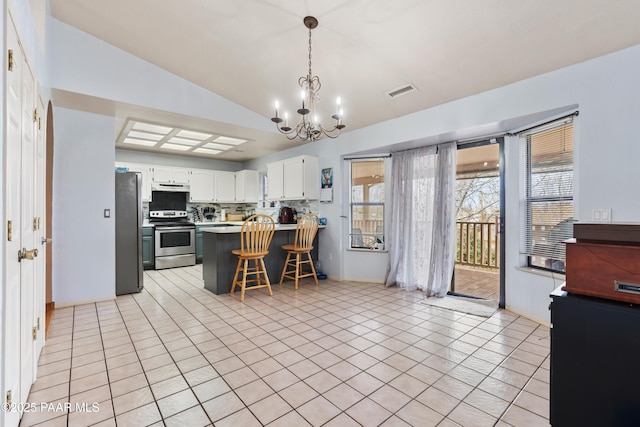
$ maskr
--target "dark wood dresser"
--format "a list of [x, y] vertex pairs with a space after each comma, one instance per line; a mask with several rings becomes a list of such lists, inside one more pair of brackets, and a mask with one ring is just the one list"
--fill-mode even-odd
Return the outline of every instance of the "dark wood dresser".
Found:
[[575, 224], [574, 232], [575, 242], [567, 243], [566, 283], [551, 294], [551, 336], [550, 421], [553, 426], [640, 426], [640, 286], [640, 247], [640, 225], [628, 224]]

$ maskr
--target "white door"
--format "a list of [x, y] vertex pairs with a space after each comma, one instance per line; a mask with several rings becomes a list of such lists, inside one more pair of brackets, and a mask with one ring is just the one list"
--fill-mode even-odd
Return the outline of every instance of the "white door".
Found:
[[[20, 240], [21, 221], [21, 105], [23, 57], [13, 22], [8, 18], [7, 41], [7, 48], [13, 55], [12, 71], [6, 71], [6, 120], [7, 136], [4, 168], [5, 172], [5, 216], [6, 220], [5, 263], [5, 280], [6, 285], [4, 298], [5, 314], [3, 325], [4, 352], [4, 386], [2, 399], [5, 404], [7, 396], [10, 392], [12, 402], [20, 402], [20, 394], [21, 317], [20, 305], [21, 291], [21, 265], [18, 261], [18, 252], [22, 249]], [[20, 413], [13, 411], [3, 413], [5, 426], [18, 426]]]
[[[2, 367], [4, 371], [3, 404], [7, 400], [9, 392], [13, 404], [26, 402], [31, 385], [34, 379], [37, 362], [36, 342], [33, 335], [33, 329], [36, 325], [36, 266], [34, 258], [37, 247], [35, 230], [37, 226], [35, 178], [39, 167], [36, 157], [36, 124], [33, 119], [36, 106], [35, 80], [21, 48], [13, 22], [8, 19], [7, 48], [11, 53], [12, 61], [6, 75], [6, 112], [7, 133], [5, 167], [5, 215], [7, 222], [7, 239], [5, 243], [5, 315], [3, 324], [4, 360]], [[5, 427], [18, 425], [21, 414], [15, 411], [2, 412]], [[25, 255], [25, 250], [29, 251], [27, 257], [20, 259], [19, 254]], [[44, 280], [41, 286], [44, 294]]]
[[[35, 242], [35, 230], [37, 223], [35, 208], [34, 164], [36, 149], [34, 113], [35, 109], [35, 81], [27, 62], [25, 60], [22, 75], [22, 138], [21, 205], [21, 240], [23, 250], [31, 251], [41, 246]], [[24, 258], [20, 263], [21, 275], [21, 329], [21, 401], [26, 402], [30, 387], [34, 380], [35, 342], [37, 331], [33, 331], [35, 324], [35, 259]]]
[[34, 238], [34, 244], [39, 250], [38, 256], [35, 260], [35, 301], [34, 312], [37, 331], [37, 339], [35, 344], [34, 361], [34, 375], [37, 367], [39, 356], [44, 345], [45, 331], [46, 297], [46, 254], [47, 248], [45, 231], [46, 215], [46, 109], [42, 97], [38, 96], [37, 106], [38, 110], [36, 122], [34, 124], [36, 135], [36, 151], [34, 172], [35, 194], [35, 213], [37, 220], [37, 225]]

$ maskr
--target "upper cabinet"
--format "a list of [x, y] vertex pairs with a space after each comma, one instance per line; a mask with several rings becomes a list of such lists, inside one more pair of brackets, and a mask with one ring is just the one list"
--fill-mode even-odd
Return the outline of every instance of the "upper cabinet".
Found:
[[250, 170], [244, 170], [235, 173], [235, 198], [236, 202], [249, 203], [257, 203], [259, 196], [259, 175], [258, 171]]
[[235, 202], [235, 173], [233, 172], [215, 171], [214, 174], [215, 202]]
[[116, 162], [115, 167], [124, 167], [133, 172], [139, 172], [142, 176], [142, 201], [149, 202], [152, 198], [152, 182], [167, 184], [189, 184], [189, 202], [194, 203], [257, 203], [259, 196], [259, 172], [252, 170], [245, 170], [237, 172], [218, 171], [203, 169], [193, 169], [130, 163], [126, 162]]
[[174, 167], [158, 166], [154, 166], [153, 169], [153, 182], [165, 183], [186, 184], [190, 183], [189, 182], [189, 169], [183, 168]]
[[319, 176], [318, 161], [317, 157], [309, 156], [300, 156], [273, 163], [267, 164], [268, 186], [268, 198], [272, 200], [288, 200], [311, 199], [318, 199], [319, 193]]
[[213, 201], [215, 197], [214, 192], [214, 171], [195, 169], [189, 172], [189, 179], [190, 191], [189, 202], [209, 202]]
[[153, 175], [152, 167], [150, 165], [130, 163], [116, 162], [115, 166], [120, 167], [127, 168], [131, 172], [136, 172], [140, 173], [142, 178], [141, 187], [141, 197], [143, 202], [147, 202], [151, 201], [151, 183]]

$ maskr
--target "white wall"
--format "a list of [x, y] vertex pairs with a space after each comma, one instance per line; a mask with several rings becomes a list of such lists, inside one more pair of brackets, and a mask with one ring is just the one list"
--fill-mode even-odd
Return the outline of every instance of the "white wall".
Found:
[[208, 169], [222, 171], [230, 171], [234, 172], [242, 170], [242, 163], [229, 161], [182, 156], [127, 150], [115, 149], [115, 157], [116, 161], [147, 164], [154, 165], [171, 166], [202, 169]]
[[[325, 139], [247, 163], [242, 167], [265, 170], [268, 162], [301, 154], [317, 155], [320, 159], [320, 167], [334, 167], [335, 186], [345, 186], [342, 157], [353, 153], [391, 150], [435, 143], [498, 128], [510, 120], [531, 115], [540, 115], [573, 105], [579, 105], [580, 116], [576, 125], [575, 169], [576, 184], [575, 191], [576, 217], [582, 221], [589, 220], [592, 208], [611, 208], [615, 221], [638, 221], [640, 217], [640, 198], [636, 197], [635, 185], [640, 179], [640, 169], [636, 164], [640, 154], [640, 144], [636, 144], [637, 119], [640, 115], [640, 87], [637, 83], [637, 71], [640, 67], [640, 45], [616, 53], [490, 91], [347, 133], [336, 139]], [[60, 22], [53, 20], [53, 55], [57, 58], [51, 79], [53, 87], [148, 107], [238, 124], [264, 130], [272, 129], [269, 120], [189, 83]], [[520, 270], [518, 219], [519, 198], [509, 183], [507, 191], [507, 269], [507, 307], [539, 320], [548, 320], [548, 292], [554, 285], [554, 279]], [[337, 199], [335, 203], [320, 206], [320, 214], [327, 217], [329, 226], [322, 234], [320, 257], [324, 271], [332, 277], [370, 280], [371, 266], [379, 266], [378, 254], [355, 254], [344, 249], [346, 221], [340, 217], [344, 212], [345, 198]], [[509, 142], [509, 164], [505, 165], [508, 177], [518, 175], [513, 143]], [[108, 138], [114, 138], [111, 128]]]
[[[115, 298], [115, 233], [114, 212], [115, 190], [114, 165], [115, 160], [114, 149], [115, 133], [114, 118], [60, 108], [54, 108], [54, 136], [55, 140], [54, 163], [53, 210], [54, 221], [52, 237], [53, 301], [58, 305], [109, 298]], [[103, 217], [103, 209], [111, 209], [112, 217], [107, 219]]]
[[[575, 124], [575, 191], [576, 219], [588, 223], [593, 208], [611, 208], [614, 221], [640, 222], [640, 198], [635, 187], [640, 180], [640, 168], [636, 165], [640, 155], [640, 146], [637, 142], [637, 120], [640, 115], [640, 86], [637, 82], [637, 73], [640, 68], [640, 45], [625, 50], [500, 88], [344, 134], [335, 140], [326, 139], [278, 154], [279, 159], [301, 154], [320, 155], [321, 166], [338, 165], [341, 157], [359, 152], [376, 150], [382, 152], [406, 141], [412, 146], [438, 142], [444, 133], [454, 140], [457, 133], [471, 134], [474, 129], [499, 128], [501, 123], [516, 118], [561, 109], [566, 106], [579, 105], [580, 115]], [[521, 269], [519, 221], [518, 166], [518, 144], [514, 138], [507, 141], [506, 248], [506, 307], [545, 323], [549, 320], [548, 293], [563, 279], [535, 274]], [[328, 275], [346, 277], [347, 265], [372, 266], [377, 260], [354, 260], [352, 253], [346, 251], [337, 244], [346, 232], [340, 217], [342, 210], [335, 205], [321, 205], [321, 215], [327, 216], [330, 225], [340, 223], [339, 227], [328, 227], [320, 244], [322, 249], [325, 239], [330, 239], [328, 251], [340, 250], [341, 262], [326, 263], [327, 252], [320, 250], [321, 261]], [[263, 169], [264, 164], [276, 158], [272, 156], [249, 163], [249, 167]], [[336, 185], [349, 185], [338, 175]]]
[[273, 131], [269, 121], [260, 115], [164, 70], [58, 20], [51, 18], [51, 47], [48, 51], [51, 59], [51, 87], [68, 91], [145, 107], [228, 123], [260, 130]]

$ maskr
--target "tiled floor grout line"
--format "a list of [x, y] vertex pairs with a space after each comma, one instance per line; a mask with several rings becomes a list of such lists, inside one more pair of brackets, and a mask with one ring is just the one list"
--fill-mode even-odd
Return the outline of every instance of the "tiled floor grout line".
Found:
[[[408, 405], [411, 401], [409, 401], [404, 405], [396, 410], [396, 412], [391, 414], [389, 417], [390, 418], [398, 412], [403, 408]], [[374, 394], [373, 393], [386, 385], [388, 385], [393, 388], [394, 387], [387, 383], [383, 383], [381, 386], [371, 392], [370, 394]], [[345, 380], [340, 382], [340, 383], [325, 392], [325, 393], [335, 388], [340, 386], [342, 384], [346, 384]], [[445, 416], [452, 412], [460, 403], [462, 403], [461, 399], [458, 404], [458, 405], [454, 406], [447, 414], [442, 414], [445, 415]], [[504, 326], [501, 330], [505, 330], [508, 325], [512, 324], [515, 320], [512, 320], [509, 324]], [[472, 392], [477, 388], [477, 386], [473, 386], [475, 387], [467, 394], [469, 394]], [[364, 350], [355, 349], [360, 353], [364, 353]], [[326, 368], [322, 368], [322, 371], [327, 372], [328, 372]], [[359, 402], [360, 400], [355, 402], [351, 405], [353, 406]], [[326, 351], [330, 351], [330, 349], [323, 349]], [[461, 362], [456, 365], [460, 367]], [[505, 360], [508, 356], [510, 355], [505, 355]], [[379, 361], [379, 363], [384, 363], [384, 361]], [[513, 353], [516, 349], [515, 349], [509, 354]], [[276, 394], [278, 392], [272, 389]], [[367, 398], [367, 396], [364, 396], [363, 399]], [[304, 378], [299, 380], [304, 381]], [[496, 368], [500, 366], [501, 365], [497, 365]], [[243, 333], [239, 331], [238, 331], [238, 333]], [[446, 376], [446, 373], [442, 374]], [[403, 391], [399, 390], [397, 391], [401, 392]], [[345, 408], [346, 411], [349, 408]], [[288, 370], [286, 367], [283, 368]], [[346, 343], [344, 343], [348, 345], [350, 344]], [[249, 365], [248, 367], [251, 369]], [[295, 411], [295, 407], [293, 410]], [[295, 349], [291, 349], [294, 350], [295, 352]], [[530, 332], [533, 333], [533, 332], [534, 331]], [[406, 373], [406, 372], [407, 371], [403, 372]], [[360, 324], [362, 323], [357, 323]], [[458, 340], [457, 338], [456, 341]], [[240, 355], [235, 355], [238, 356]], [[406, 374], [409, 375], [411, 374]], [[410, 397], [412, 396], [407, 396]], [[337, 414], [336, 417], [338, 416]]]
[[[406, 420], [404, 413], [423, 405], [433, 410], [429, 402], [439, 393], [450, 396], [453, 406], [446, 405], [447, 412], [436, 411], [442, 425], [450, 425], [467, 408], [483, 413], [502, 426], [508, 425], [503, 418], [514, 408], [540, 418], [540, 400], [549, 402], [543, 388], [548, 369], [548, 340], [543, 328], [513, 313], [484, 318], [420, 306], [417, 296], [357, 283], [328, 281], [323, 290], [310, 283], [301, 283], [299, 291], [274, 284], [274, 297], [254, 291], [243, 304], [228, 295], [215, 296], [202, 287], [201, 274], [197, 268], [144, 272], [150, 283], [143, 293], [119, 298], [111, 302], [72, 307], [69, 326], [71, 342], [67, 396], [71, 402], [73, 363], [75, 351], [76, 326], [80, 318], [96, 318], [113, 411], [113, 423], [117, 422], [104, 333], [119, 331], [121, 326], [103, 331], [103, 321], [112, 324], [112, 312], [118, 315], [149, 389], [162, 424], [169, 418], [196, 407], [185, 407], [165, 418], [161, 410], [161, 400], [186, 390], [190, 392], [210, 423], [214, 418], [202, 405], [229, 392], [224, 392], [202, 402], [194, 387], [207, 383], [189, 382], [187, 373], [204, 368], [230, 390], [243, 407], [218, 419], [222, 423], [243, 411], [259, 419], [252, 406], [275, 396], [290, 407], [268, 423], [290, 422], [292, 413], [311, 424], [318, 419], [304, 417], [312, 400], [330, 404], [338, 412], [322, 422], [334, 424], [348, 420], [359, 423], [351, 413], [374, 403], [389, 413], [380, 423]], [[150, 382], [152, 371], [169, 365], [154, 366], [169, 359], [188, 388], [157, 399]], [[297, 380], [276, 391], [275, 382], [265, 380], [266, 376], [285, 371]], [[293, 400], [280, 393], [298, 384], [313, 391], [313, 397], [304, 395], [301, 400]], [[143, 364], [141, 350], [158, 346], [168, 358]], [[334, 403], [338, 387], [349, 387], [359, 393], [339, 407]], [[502, 402], [497, 408], [500, 412], [486, 410], [477, 399], [484, 396]], [[363, 374], [376, 380], [362, 389], [353, 387], [351, 380]], [[395, 404], [376, 404], [390, 390], [404, 398]], [[239, 389], [260, 380], [265, 395]], [[410, 390], [426, 388], [418, 393], [401, 389], [406, 378], [417, 381]], [[136, 343], [152, 338], [158, 341], [145, 343], [149, 347], [137, 348]], [[223, 376], [213, 363], [226, 362]], [[210, 353], [220, 351], [221, 360], [212, 360]], [[478, 393], [475, 403], [466, 401], [472, 394]], [[66, 411], [66, 422], [70, 426], [72, 412]], [[414, 369], [420, 366], [430, 368], [431, 373]], [[277, 346], [263, 350], [269, 344], [280, 344], [285, 350]], [[141, 328], [130, 329], [144, 318]], [[57, 367], [52, 365], [48, 372], [55, 375]], [[430, 397], [420, 397], [429, 390], [434, 390]], [[83, 358], [79, 367], [92, 363]], [[163, 330], [165, 318], [172, 326]], [[183, 335], [175, 339], [169, 335], [179, 332]], [[231, 379], [230, 374], [248, 368]], [[303, 363], [314, 371], [309, 376]], [[278, 357], [286, 353], [286, 364]], [[182, 362], [197, 357], [205, 359]], [[163, 371], [153, 375], [157, 380]], [[57, 363], [57, 356], [48, 363]], [[354, 365], [355, 360], [366, 365]]]

